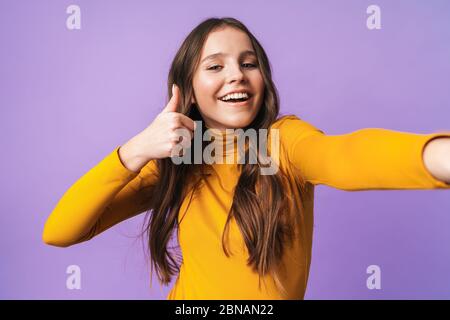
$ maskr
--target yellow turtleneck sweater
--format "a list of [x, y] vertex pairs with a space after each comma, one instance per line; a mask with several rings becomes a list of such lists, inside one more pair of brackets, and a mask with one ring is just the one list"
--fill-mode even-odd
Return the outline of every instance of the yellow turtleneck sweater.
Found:
[[[167, 299], [303, 299], [308, 279], [312, 247], [314, 186], [320, 184], [344, 190], [395, 189], [449, 189], [450, 185], [433, 177], [424, 165], [422, 153], [427, 142], [438, 136], [450, 137], [450, 133], [415, 134], [378, 128], [367, 128], [341, 135], [327, 135], [309, 123], [291, 115], [278, 119], [271, 127], [279, 129], [280, 145], [280, 168], [286, 172], [290, 180], [285, 193], [295, 200], [293, 223], [298, 236], [291, 247], [287, 247], [282, 261], [281, 282], [287, 290], [287, 296], [281, 296], [271, 276], [263, 277], [265, 285], [259, 287], [258, 276], [247, 264], [248, 256], [244, 242], [235, 220], [231, 219], [229, 245], [233, 254], [227, 258], [222, 248], [222, 234], [239, 174], [238, 164], [208, 164], [209, 175], [188, 207], [189, 199], [185, 199], [180, 210], [178, 238], [183, 257], [180, 272]], [[85, 241], [126, 219], [148, 210], [145, 201], [157, 180], [155, 161], [150, 161], [137, 173], [128, 170], [119, 159], [119, 145], [106, 157], [74, 183], [61, 198], [46, 222], [42, 239], [47, 244], [64, 247]], [[306, 183], [305, 193], [301, 196], [293, 178], [301, 176]]]

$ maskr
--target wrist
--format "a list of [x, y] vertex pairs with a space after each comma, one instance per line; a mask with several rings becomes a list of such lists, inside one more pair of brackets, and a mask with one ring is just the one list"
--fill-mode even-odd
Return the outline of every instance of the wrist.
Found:
[[120, 146], [119, 150], [119, 156], [122, 162], [126, 168], [136, 173], [138, 173], [143, 166], [148, 162], [145, 158], [140, 151], [140, 147], [139, 149], [132, 138], [131, 140]]

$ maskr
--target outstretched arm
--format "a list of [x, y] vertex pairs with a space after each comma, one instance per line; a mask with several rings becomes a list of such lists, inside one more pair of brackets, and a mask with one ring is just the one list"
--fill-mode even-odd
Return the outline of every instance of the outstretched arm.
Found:
[[288, 116], [280, 125], [280, 137], [287, 151], [290, 164], [294, 174], [300, 175], [307, 181], [313, 184], [324, 184], [335, 188], [349, 191], [379, 189], [450, 189], [450, 183], [444, 178], [448, 178], [448, 160], [444, 162], [443, 145], [432, 143], [427, 151], [426, 161], [423, 157], [425, 146], [435, 138], [450, 138], [450, 132], [423, 134], [410, 133], [379, 128], [366, 128], [345, 134], [337, 135], [327, 135], [309, 123], [294, 116]]
[[450, 184], [450, 137], [440, 137], [428, 142], [425, 148], [424, 153], [424, 162], [426, 167], [434, 177], [447, 183]]

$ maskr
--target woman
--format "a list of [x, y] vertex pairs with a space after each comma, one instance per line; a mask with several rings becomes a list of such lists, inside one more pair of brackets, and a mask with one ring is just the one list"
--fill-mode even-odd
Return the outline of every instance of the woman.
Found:
[[[293, 115], [279, 117], [279, 103], [276, 88], [272, 81], [269, 61], [259, 42], [241, 22], [231, 18], [218, 19], [212, 18], [201, 23], [187, 37], [173, 60], [168, 79], [169, 103], [148, 127], [114, 150], [69, 188], [48, 218], [43, 233], [43, 241], [48, 244], [65, 247], [88, 240], [114, 225], [147, 210], [146, 230], [152, 265], [161, 283], [168, 284], [174, 274], [179, 276], [167, 299], [303, 299], [307, 285], [312, 245], [314, 185], [323, 184], [343, 190], [395, 189], [421, 189], [450, 188], [450, 133], [416, 134], [369, 127], [343, 135], [328, 136], [311, 124]], [[279, 147], [279, 157], [270, 157], [280, 169], [271, 174], [261, 174], [263, 147], [246, 142], [243, 149], [236, 145], [242, 134], [250, 130], [261, 138], [279, 137], [279, 144], [267, 146], [270, 155], [275, 155]], [[184, 156], [191, 159], [214, 145], [214, 157], [240, 159], [258, 153], [257, 162], [209, 163], [192, 161], [174, 163], [174, 158]], [[169, 242], [176, 228], [183, 260], [179, 262], [170, 250]], [[212, 135], [211, 139], [193, 139], [198, 132], [204, 138], [205, 129]], [[227, 129], [243, 129], [232, 133], [230, 140]]]

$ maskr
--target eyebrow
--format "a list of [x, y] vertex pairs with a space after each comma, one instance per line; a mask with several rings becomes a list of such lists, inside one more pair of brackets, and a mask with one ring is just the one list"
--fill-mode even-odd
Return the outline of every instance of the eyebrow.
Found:
[[[204, 58], [201, 62], [202, 63], [208, 60], [213, 59], [217, 57], [225, 55], [221, 52], [217, 53], [215, 53], [208, 56]], [[243, 58], [243, 57], [251, 55], [256, 57], [256, 56], [255, 52], [251, 50], [247, 50], [240, 53], [239, 58]]]

